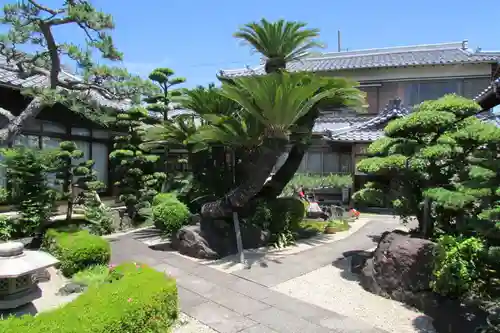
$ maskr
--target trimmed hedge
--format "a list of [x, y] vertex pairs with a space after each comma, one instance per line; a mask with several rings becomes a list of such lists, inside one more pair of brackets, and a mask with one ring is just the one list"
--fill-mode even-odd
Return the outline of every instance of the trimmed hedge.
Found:
[[161, 193], [155, 197], [152, 211], [153, 213], [153, 220], [155, 227], [167, 234], [173, 234], [188, 223], [190, 212], [187, 206], [176, 198], [174, 195], [167, 193]]
[[56, 257], [60, 262], [60, 268], [62, 273], [67, 277], [71, 277], [72, 275], [89, 267], [97, 265], [108, 265], [111, 255], [111, 248], [108, 241], [98, 236], [90, 234], [87, 230], [83, 230], [63, 232], [58, 231], [54, 229], [51, 229], [46, 232], [43, 242], [43, 248]]
[[0, 332], [5, 333], [130, 333], [160, 333], [169, 332], [178, 316], [178, 298], [175, 280], [147, 266], [128, 263], [117, 267], [111, 272], [109, 281], [97, 286], [91, 287], [83, 294], [73, 301], [55, 310], [40, 313], [35, 317], [27, 315], [21, 318], [13, 317], [0, 321]]

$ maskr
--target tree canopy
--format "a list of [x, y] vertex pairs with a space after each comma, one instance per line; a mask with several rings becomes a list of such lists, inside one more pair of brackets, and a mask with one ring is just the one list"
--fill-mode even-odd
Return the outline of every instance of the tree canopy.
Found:
[[[8, 26], [8, 31], [0, 36], [0, 57], [4, 57], [0, 64], [0, 68], [22, 79], [36, 77], [39, 83], [28, 88], [20, 87], [23, 94], [30, 96], [32, 100], [24, 110], [17, 114], [2, 108], [0, 114], [8, 120], [8, 125], [0, 130], [0, 140], [10, 142], [21, 130], [26, 120], [37, 116], [42, 109], [57, 103], [62, 104], [74, 111], [82, 113], [91, 118], [99, 119], [103, 112], [100, 107], [120, 108], [119, 104], [112, 101], [128, 99], [133, 102], [137, 102], [145, 92], [154, 87], [139, 77], [130, 75], [124, 68], [106, 66], [93, 58], [97, 53], [104, 62], [113, 62], [122, 60], [122, 54], [115, 47], [110, 33], [114, 28], [114, 23], [111, 15], [96, 10], [88, 0], [67, 0], [59, 7], [55, 8], [47, 6], [35, 0], [26, 0], [4, 5], [0, 23]], [[84, 40], [83, 46], [74, 41], [57, 41], [53, 29], [74, 25], [81, 30]], [[62, 62], [70, 62], [81, 76], [71, 75]]]

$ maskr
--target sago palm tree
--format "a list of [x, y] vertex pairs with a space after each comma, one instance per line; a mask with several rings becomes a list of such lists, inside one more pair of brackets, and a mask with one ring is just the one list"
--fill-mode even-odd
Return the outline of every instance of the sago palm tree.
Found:
[[306, 29], [306, 23], [293, 21], [286, 21], [282, 19], [275, 22], [270, 22], [265, 19], [261, 19], [260, 22], [253, 22], [246, 24], [237, 31], [233, 36], [242, 40], [245, 44], [249, 44], [254, 50], [262, 54], [265, 59], [265, 69], [266, 73], [270, 73], [285, 69], [287, 62], [299, 60], [304, 57], [315, 47], [323, 47], [323, 45], [315, 39], [319, 36], [319, 29]]
[[[239, 186], [231, 191], [223, 199], [203, 205], [201, 213], [204, 217], [216, 218], [229, 217], [235, 209], [243, 207], [259, 192], [289, 140], [291, 131], [299, 119], [309, 112], [316, 104], [327, 98], [333, 98], [345, 92], [338, 89], [328, 89], [332, 79], [318, 77], [301, 73], [291, 74], [284, 72], [280, 72], [260, 77], [247, 77], [235, 79], [232, 83], [224, 83], [220, 94], [240, 104], [242, 112], [260, 124], [260, 129], [259, 133], [252, 133], [252, 139], [260, 144], [250, 151], [248, 161], [248, 168], [253, 170], [251, 177], [247, 177]], [[214, 131], [207, 128], [207, 131]], [[203, 135], [201, 130], [199, 135]]]

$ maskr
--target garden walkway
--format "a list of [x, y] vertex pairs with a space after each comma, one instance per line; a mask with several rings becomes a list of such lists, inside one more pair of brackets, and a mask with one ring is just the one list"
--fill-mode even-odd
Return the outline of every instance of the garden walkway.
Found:
[[279, 262], [271, 262], [263, 266], [256, 266], [229, 274], [215, 269], [167, 251], [154, 251], [138, 240], [131, 234], [112, 240], [112, 263], [116, 264], [125, 261], [133, 261], [145, 263], [176, 278], [178, 287], [181, 311], [194, 318], [218, 332], [264, 333], [268, 332], [285, 333], [320, 333], [324, 332], [345, 333], [384, 333], [385, 331], [364, 324], [358, 320], [338, 314], [269, 289], [270, 287], [330, 264], [343, 252], [354, 249], [367, 249], [374, 246], [372, 235], [377, 235], [386, 230], [392, 230], [397, 222], [388, 222], [387, 218], [374, 217], [374, 219], [348, 238], [330, 244], [326, 244], [285, 258]]

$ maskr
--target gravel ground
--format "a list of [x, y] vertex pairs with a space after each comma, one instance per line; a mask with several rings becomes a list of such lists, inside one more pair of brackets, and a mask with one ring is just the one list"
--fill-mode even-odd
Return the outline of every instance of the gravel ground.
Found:
[[181, 312], [179, 316], [178, 322], [174, 328], [172, 333], [216, 333], [218, 332], [205, 325], [193, 318]]
[[366, 291], [358, 284], [355, 275], [335, 266], [330, 265], [278, 285], [272, 289], [288, 295], [344, 315], [362, 320], [372, 325], [392, 333], [434, 333], [435, 331], [432, 326], [432, 319], [416, 311], [405, 306], [401, 303], [378, 296]]

